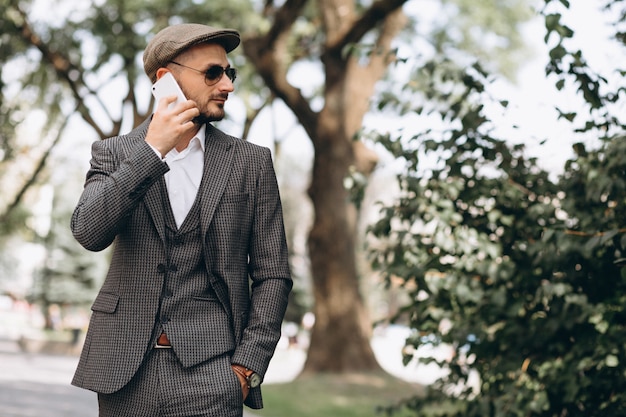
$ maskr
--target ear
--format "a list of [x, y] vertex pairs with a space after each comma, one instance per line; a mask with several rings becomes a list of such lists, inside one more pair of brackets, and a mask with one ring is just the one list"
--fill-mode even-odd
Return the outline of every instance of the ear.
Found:
[[157, 80], [161, 78], [165, 73], [170, 72], [172, 72], [167, 68], [162, 67], [158, 69], [157, 68], [156, 77]]

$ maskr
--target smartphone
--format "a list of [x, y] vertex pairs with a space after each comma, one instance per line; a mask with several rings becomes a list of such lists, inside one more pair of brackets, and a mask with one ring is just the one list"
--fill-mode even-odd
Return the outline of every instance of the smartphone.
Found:
[[183, 92], [171, 73], [169, 71], [165, 74], [153, 84], [152, 89], [152, 93], [156, 100], [156, 104], [158, 105], [159, 100], [163, 98], [163, 97], [175, 95], [177, 96], [177, 100], [169, 105], [170, 108], [180, 102], [187, 100]]

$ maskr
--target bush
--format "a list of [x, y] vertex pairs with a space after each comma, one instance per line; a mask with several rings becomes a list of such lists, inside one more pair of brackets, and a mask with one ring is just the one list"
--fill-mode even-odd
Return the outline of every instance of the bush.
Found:
[[[409, 321], [415, 332], [407, 341], [406, 361], [412, 360], [411, 352], [426, 343], [451, 345], [455, 355], [438, 363], [449, 372], [424, 395], [404, 403], [419, 416], [465, 416], [602, 417], [626, 415], [626, 315], [623, 308], [626, 304], [626, 228], [626, 138], [617, 136], [602, 140], [598, 150], [589, 151], [577, 143], [577, 157], [567, 163], [562, 177], [555, 181], [532, 160], [524, 157], [522, 146], [511, 147], [490, 135], [489, 122], [482, 112], [483, 90], [484, 74], [474, 68], [456, 77], [467, 90], [441, 114], [453, 127], [438, 138], [427, 132], [402, 143], [388, 139], [386, 148], [407, 160], [407, 170], [399, 178], [403, 194], [395, 203], [383, 209], [383, 218], [370, 229], [379, 240], [373, 249], [374, 265], [391, 282], [400, 279], [413, 300], [397, 316]], [[433, 154], [440, 159], [435, 170], [418, 172], [418, 156]]]

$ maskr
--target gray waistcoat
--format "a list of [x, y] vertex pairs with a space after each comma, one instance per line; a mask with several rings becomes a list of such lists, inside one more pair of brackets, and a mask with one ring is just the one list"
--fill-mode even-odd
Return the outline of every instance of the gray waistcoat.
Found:
[[169, 263], [162, 267], [165, 278], [162, 291], [160, 308], [155, 327], [155, 336], [162, 330], [167, 334], [176, 355], [184, 366], [192, 366], [211, 358], [235, 349], [234, 335], [227, 315], [211, 286], [205, 265], [200, 224], [200, 192], [186, 218], [179, 229], [177, 228], [164, 185], [161, 181], [165, 198], [166, 240]]

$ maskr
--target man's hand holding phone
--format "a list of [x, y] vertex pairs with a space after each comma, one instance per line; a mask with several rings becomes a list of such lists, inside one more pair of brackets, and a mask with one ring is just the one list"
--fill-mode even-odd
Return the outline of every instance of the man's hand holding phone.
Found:
[[172, 149], [182, 143], [186, 145], [196, 131], [198, 127], [192, 120], [200, 114], [195, 101], [187, 100], [172, 74], [168, 72], [161, 77], [152, 87], [153, 95], [157, 101], [157, 105], [145, 139], [147, 143], [159, 151], [163, 157]]
[[170, 104], [170, 108], [174, 107], [174, 104], [177, 104], [186, 101], [187, 99], [173, 76], [171, 72], [167, 72], [153, 84], [152, 89], [152, 93], [157, 101], [157, 103], [163, 98], [171, 96], [176, 96], [176, 103]]

